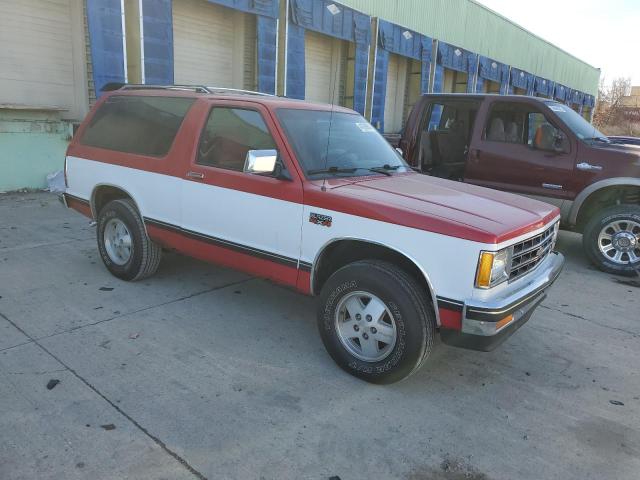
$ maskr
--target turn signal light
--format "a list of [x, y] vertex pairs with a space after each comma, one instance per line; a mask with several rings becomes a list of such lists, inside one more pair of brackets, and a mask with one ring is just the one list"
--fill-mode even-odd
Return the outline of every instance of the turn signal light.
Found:
[[498, 330], [510, 323], [513, 319], [513, 315], [512, 314], [505, 317], [496, 323], [496, 330]]
[[476, 285], [481, 288], [489, 288], [491, 283], [491, 276], [493, 264], [494, 254], [491, 252], [482, 252], [480, 256], [478, 268], [476, 278]]

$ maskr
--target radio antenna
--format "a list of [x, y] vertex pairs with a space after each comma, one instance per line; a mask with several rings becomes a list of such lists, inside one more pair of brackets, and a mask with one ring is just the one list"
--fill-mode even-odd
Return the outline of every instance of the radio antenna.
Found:
[[[330, 80], [330, 85], [331, 95], [330, 99], [331, 107], [329, 125], [326, 148], [324, 165], [322, 170], [326, 170], [328, 162], [329, 156], [329, 151], [332, 127], [335, 104], [335, 89], [337, 81], [338, 73], [336, 64], [334, 69], [334, 63], [336, 55], [334, 55], [332, 50], [331, 60], [331, 64], [332, 76]], [[323, 192], [326, 191], [326, 174], [325, 174], [322, 185], [321, 189]], [[342, 56], [342, 47], [339, 50], [339, 56]], [[341, 43], [341, 47], [343, 46]]]

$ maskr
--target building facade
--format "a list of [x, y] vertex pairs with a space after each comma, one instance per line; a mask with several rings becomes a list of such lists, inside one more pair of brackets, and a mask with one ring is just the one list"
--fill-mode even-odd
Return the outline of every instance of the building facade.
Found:
[[426, 92], [456, 92], [536, 95], [560, 100], [590, 118], [601, 72], [471, 0], [304, 0], [24, 0], [20, 2], [0, 1], [0, 109], [0, 191], [44, 187], [47, 173], [63, 168], [64, 151], [74, 129], [108, 83], [193, 84], [251, 90], [347, 106], [363, 114], [380, 132], [400, 132], [413, 104]]

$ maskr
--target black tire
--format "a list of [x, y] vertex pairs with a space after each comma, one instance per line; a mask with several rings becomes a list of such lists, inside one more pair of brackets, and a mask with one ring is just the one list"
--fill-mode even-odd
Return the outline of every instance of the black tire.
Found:
[[[601, 270], [609, 273], [627, 276], [635, 276], [640, 269], [640, 260], [623, 264], [616, 262], [599, 250], [598, 238], [601, 231], [608, 225], [614, 222], [629, 221], [640, 223], [640, 206], [634, 205], [620, 205], [609, 207], [597, 212], [586, 225], [583, 232], [583, 247], [587, 256], [592, 263]], [[629, 261], [628, 254], [623, 260]], [[639, 255], [639, 250], [635, 250], [635, 255]]]
[[[118, 199], [110, 202], [102, 208], [98, 215], [97, 224], [97, 240], [99, 252], [103, 262], [109, 271], [118, 278], [128, 281], [138, 281], [153, 275], [159, 266], [163, 250], [149, 238], [144, 227], [144, 223], [133, 202], [129, 199]], [[127, 262], [120, 266], [110, 258], [105, 245], [104, 232], [106, 224], [115, 217], [125, 224], [130, 234], [132, 243], [131, 254]]]
[[[417, 281], [405, 272], [392, 264], [375, 260], [365, 260], [352, 263], [337, 270], [326, 282], [321, 291], [317, 322], [322, 340], [329, 354], [339, 366], [347, 372], [368, 382], [379, 384], [389, 384], [406, 378], [418, 370], [430, 354], [434, 340], [436, 325], [433, 308], [424, 289], [420, 287]], [[348, 351], [342, 343], [336, 330], [336, 311], [342, 299], [350, 293], [362, 290], [375, 295], [386, 305], [393, 316], [396, 325], [397, 339], [388, 356], [377, 362], [370, 362], [361, 360]]]

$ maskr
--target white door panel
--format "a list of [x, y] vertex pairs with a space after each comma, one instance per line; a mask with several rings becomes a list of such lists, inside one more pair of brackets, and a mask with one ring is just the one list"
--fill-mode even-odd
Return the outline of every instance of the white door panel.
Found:
[[182, 187], [183, 209], [183, 228], [209, 236], [290, 258], [298, 259], [300, 248], [300, 226], [303, 208], [301, 204], [286, 201], [192, 181], [186, 181]]

